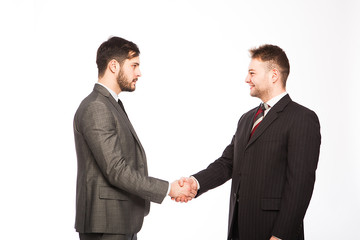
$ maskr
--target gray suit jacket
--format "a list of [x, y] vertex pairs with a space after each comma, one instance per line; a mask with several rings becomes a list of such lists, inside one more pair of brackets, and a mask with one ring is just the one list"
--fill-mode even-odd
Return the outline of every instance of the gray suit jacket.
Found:
[[131, 234], [139, 232], [142, 226], [144, 216], [148, 214], [151, 202], [161, 203], [165, 197], [169, 186], [168, 182], [148, 176], [147, 162], [144, 150], [137, 136], [133, 127], [124, 112], [108, 91], [103, 87], [96, 84], [92, 93], [82, 101], [74, 117], [74, 131], [78, 165], [76, 200], [76, 216], [75, 229], [81, 233], [96, 233]]

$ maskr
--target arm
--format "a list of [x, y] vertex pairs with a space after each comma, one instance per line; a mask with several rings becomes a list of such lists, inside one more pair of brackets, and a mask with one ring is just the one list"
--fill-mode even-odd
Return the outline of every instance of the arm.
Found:
[[166, 181], [146, 176], [144, 169], [147, 166], [139, 166], [135, 169], [129, 159], [131, 158], [142, 157], [138, 150], [138, 146], [132, 144], [138, 144], [127, 140], [124, 136], [126, 134], [117, 124], [114, 115], [104, 102], [96, 101], [90, 103], [85, 110], [83, 114], [79, 116], [80, 128], [79, 130], [83, 136], [93, 155], [103, 175], [113, 186], [140, 197], [154, 202], [161, 203], [165, 196], [169, 185]]
[[312, 195], [315, 179], [315, 173], [317, 166], [321, 139], [320, 130], [320, 125], [317, 117], [315, 113], [311, 111], [306, 111], [299, 114], [291, 127], [288, 138], [288, 151], [286, 177], [287, 180], [284, 188], [279, 215], [274, 226], [272, 235], [284, 239], [288, 239], [290, 235], [299, 230]]
[[212, 163], [205, 169], [193, 175], [193, 176], [199, 183], [201, 187], [198, 192], [196, 197], [197, 197], [209, 190], [217, 187], [223, 184], [227, 181], [232, 177], [233, 164], [234, 148], [234, 143], [235, 135], [231, 142], [225, 149], [221, 157]]
[[[189, 178], [184, 177], [178, 180], [178, 184], [183, 187], [186, 182], [191, 186], [192, 191], [195, 191], [196, 198], [197, 197], [209, 190], [216, 187], [221, 185], [231, 178], [232, 174], [232, 169], [234, 145], [234, 141], [235, 135], [230, 144], [226, 148], [223, 153], [222, 157], [221, 157], [211, 164], [205, 169], [194, 175]], [[188, 199], [184, 197], [175, 197], [177, 198], [172, 197], [172, 200], [175, 200], [177, 202], [187, 202]]]

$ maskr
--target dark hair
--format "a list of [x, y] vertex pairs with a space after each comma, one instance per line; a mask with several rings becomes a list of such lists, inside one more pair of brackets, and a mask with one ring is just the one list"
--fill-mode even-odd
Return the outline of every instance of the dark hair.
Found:
[[97, 51], [97, 55], [96, 62], [98, 69], [98, 73], [99, 77], [103, 76], [109, 62], [114, 59], [122, 65], [125, 60], [133, 58], [139, 56], [140, 52], [136, 44], [132, 42], [119, 37], [111, 37], [106, 41], [101, 44]]
[[249, 51], [252, 59], [258, 59], [264, 62], [268, 62], [268, 67], [270, 71], [272, 69], [277, 67], [281, 74], [281, 78], [284, 86], [286, 86], [286, 81], [290, 72], [290, 68], [289, 61], [286, 55], [286, 54], [280, 47], [273, 45], [266, 44], [261, 46], [257, 48], [250, 49]]

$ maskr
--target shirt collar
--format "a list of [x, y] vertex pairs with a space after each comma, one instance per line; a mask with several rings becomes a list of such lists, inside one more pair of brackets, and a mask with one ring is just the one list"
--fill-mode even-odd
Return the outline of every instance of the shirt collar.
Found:
[[266, 102], [270, 107], [272, 107], [282, 98], [286, 95], [287, 95], [287, 92], [284, 92], [280, 94]]
[[98, 84], [102, 86], [109, 91], [109, 92], [115, 100], [117, 103], [118, 99], [118, 95], [112, 90], [103, 84], [99, 82], [95, 83]]
[[284, 92], [280, 94], [266, 102], [270, 107], [270, 108], [264, 111], [264, 116], [268, 113], [275, 104], [286, 95], [287, 95], [287, 92]]

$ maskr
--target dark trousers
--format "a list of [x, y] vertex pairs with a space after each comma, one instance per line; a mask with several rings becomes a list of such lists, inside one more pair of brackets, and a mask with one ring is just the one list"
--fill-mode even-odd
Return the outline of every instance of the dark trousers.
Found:
[[118, 234], [113, 234], [95, 233], [79, 233], [80, 240], [137, 240], [137, 234], [126, 235]]

